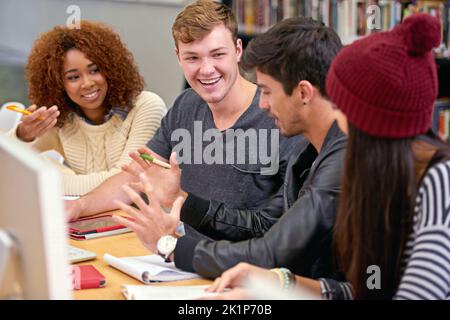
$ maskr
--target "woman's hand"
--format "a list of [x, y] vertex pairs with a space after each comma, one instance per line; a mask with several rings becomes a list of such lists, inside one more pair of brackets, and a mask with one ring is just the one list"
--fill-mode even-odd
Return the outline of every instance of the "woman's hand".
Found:
[[22, 120], [17, 129], [17, 137], [21, 140], [25, 142], [30, 142], [44, 134], [53, 127], [54, 127], [57, 122], [57, 118], [60, 113], [57, 106], [53, 106], [50, 108], [42, 107], [38, 109], [36, 105], [31, 105], [27, 110], [33, 113], [31, 115], [23, 115]]
[[81, 217], [81, 215], [83, 211], [83, 199], [79, 198], [81, 199], [71, 200], [65, 200], [64, 206], [65, 205], [66, 218], [68, 222], [75, 220], [76, 220]]
[[239, 263], [234, 267], [224, 272], [221, 277], [217, 278], [211, 286], [204, 291], [209, 292], [223, 292], [227, 288], [233, 289], [241, 286], [251, 277], [258, 276], [256, 277], [265, 278], [275, 283], [279, 281], [278, 275], [270, 270], [265, 269], [245, 263]]

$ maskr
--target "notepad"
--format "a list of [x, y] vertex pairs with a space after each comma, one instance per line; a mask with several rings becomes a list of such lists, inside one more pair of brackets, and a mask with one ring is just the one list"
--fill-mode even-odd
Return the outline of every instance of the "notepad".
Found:
[[214, 297], [217, 293], [208, 293], [204, 291], [210, 285], [184, 286], [155, 286], [133, 285], [122, 285], [122, 293], [126, 299], [131, 300], [190, 300], [197, 299], [201, 297]]
[[166, 263], [163, 258], [158, 255], [139, 256], [119, 258], [106, 253], [103, 257], [104, 261], [113, 267], [129, 275], [146, 284], [153, 282], [186, 280], [189, 279], [199, 278], [200, 276], [194, 273], [186, 272], [176, 268], [173, 262]]

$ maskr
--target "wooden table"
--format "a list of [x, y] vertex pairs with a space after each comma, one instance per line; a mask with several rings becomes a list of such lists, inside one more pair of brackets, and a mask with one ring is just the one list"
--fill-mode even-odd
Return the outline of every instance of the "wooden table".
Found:
[[[123, 300], [124, 298], [121, 292], [121, 287], [123, 284], [144, 285], [141, 282], [114, 268], [103, 261], [103, 256], [106, 252], [116, 257], [137, 256], [148, 255], [149, 251], [142, 245], [134, 232], [101, 238], [81, 241], [74, 240], [70, 240], [71, 245], [97, 253], [97, 259], [78, 263], [81, 265], [86, 264], [95, 266], [106, 278], [106, 286], [103, 288], [78, 290], [74, 291], [73, 298], [77, 300]], [[212, 283], [210, 280], [202, 279], [187, 280], [149, 285], [202, 285]]]

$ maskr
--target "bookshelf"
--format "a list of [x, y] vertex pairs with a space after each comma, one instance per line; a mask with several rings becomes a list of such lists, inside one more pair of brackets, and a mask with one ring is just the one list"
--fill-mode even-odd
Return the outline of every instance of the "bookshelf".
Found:
[[343, 44], [347, 45], [360, 38], [375, 32], [390, 30], [408, 16], [414, 13], [423, 12], [436, 16], [441, 22], [443, 40], [440, 48], [436, 51], [439, 80], [439, 97], [436, 103], [432, 124], [432, 128], [443, 136], [446, 140], [450, 142], [450, 35], [450, 0], [223, 0], [222, 2], [232, 8], [237, 18], [239, 35], [245, 47], [254, 36], [265, 31], [278, 21], [289, 17], [300, 16], [309, 16], [317, 20], [321, 20], [336, 31], [342, 40]]
[[276, 22], [285, 18], [303, 15], [322, 21], [337, 31], [344, 43], [350, 43], [356, 39], [374, 32], [389, 30], [411, 14], [419, 12], [425, 12], [437, 17], [441, 22], [445, 47], [449, 46], [449, 13], [450, 0], [225, 0], [221, 1], [232, 8], [238, 21], [240, 34], [251, 36], [265, 31]]

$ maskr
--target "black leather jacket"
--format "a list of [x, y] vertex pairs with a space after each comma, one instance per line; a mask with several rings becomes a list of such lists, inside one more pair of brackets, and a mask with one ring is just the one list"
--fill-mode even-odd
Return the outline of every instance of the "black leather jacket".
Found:
[[[284, 183], [275, 194], [268, 199], [258, 208], [248, 209], [241, 209], [226, 207], [223, 202], [205, 200], [190, 193], [184, 204], [181, 211], [181, 220], [189, 225], [204, 235], [216, 240], [221, 240], [240, 241], [263, 236], [279, 219], [281, 216], [291, 205], [286, 204], [285, 195], [289, 189], [293, 194], [289, 196], [289, 201], [294, 202], [297, 196], [298, 190], [303, 183], [298, 183], [291, 181], [292, 186], [286, 183], [288, 174], [286, 172], [284, 178]], [[309, 146], [309, 142], [302, 136], [298, 136], [297, 142], [293, 150], [289, 152], [291, 156], [287, 160], [286, 171], [295, 154], [295, 158]], [[302, 168], [309, 169], [317, 154], [313, 147], [311, 151], [302, 158]], [[307, 177], [307, 170], [300, 170], [304, 172], [304, 177]], [[297, 187], [295, 191], [291, 189]]]
[[[283, 190], [278, 194], [271, 198], [266, 209], [254, 213], [250, 210], [228, 209], [221, 204], [205, 202], [197, 198], [190, 198], [187, 211], [203, 211], [204, 218], [197, 222], [197, 228], [208, 235], [207, 237], [185, 223], [186, 235], [178, 239], [175, 254], [175, 265], [182, 269], [196, 272], [204, 277], [215, 278], [226, 270], [240, 262], [246, 262], [266, 268], [286, 267], [297, 274], [312, 278], [327, 277], [334, 277], [332, 262], [331, 233], [334, 222], [343, 166], [346, 138], [335, 122], [328, 132], [319, 155], [311, 144], [299, 144], [288, 164]], [[225, 240], [218, 241], [212, 240], [224, 236], [240, 239], [250, 239], [233, 243]], [[286, 213], [280, 212], [279, 205], [282, 200]], [[271, 208], [276, 208], [274, 213]]]

